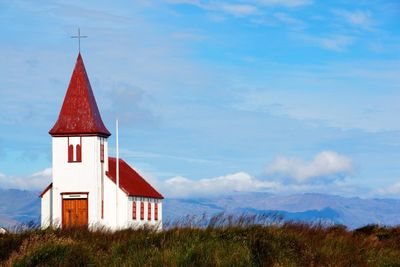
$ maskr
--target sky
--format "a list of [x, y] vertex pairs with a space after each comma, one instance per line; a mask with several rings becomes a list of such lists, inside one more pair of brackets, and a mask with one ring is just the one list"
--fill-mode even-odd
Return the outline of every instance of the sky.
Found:
[[400, 2], [396, 0], [380, 1], [252, 0], [178, 0], [100, 1], [0, 1], [0, 144], [0, 187], [39, 190], [43, 189], [51, 180], [51, 138], [48, 132], [57, 119], [78, 53], [77, 39], [70, 39], [80, 29], [88, 38], [82, 39], [81, 52], [104, 123], [113, 134], [109, 139], [111, 154], [115, 152], [115, 118], [119, 119], [121, 156], [167, 197], [186, 197], [223, 194], [241, 191], [252, 192], [269, 192], [274, 194], [323, 193], [351, 196], [384, 198], [400, 196], [400, 14]]

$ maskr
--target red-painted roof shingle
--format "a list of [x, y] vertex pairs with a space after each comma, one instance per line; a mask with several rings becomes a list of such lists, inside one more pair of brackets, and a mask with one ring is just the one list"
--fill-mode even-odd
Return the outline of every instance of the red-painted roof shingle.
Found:
[[[158, 192], [139, 174], [132, 168], [123, 160], [119, 158], [119, 172], [120, 180], [119, 178], [120, 188], [123, 190], [130, 196], [148, 197], [153, 198], [163, 199], [164, 197]], [[116, 158], [109, 157], [109, 170], [106, 175], [116, 184]]]
[[77, 60], [68, 88], [57, 122], [49, 132], [53, 136], [80, 135], [95, 135], [107, 137], [111, 135], [103, 123], [86, 71], [81, 55], [79, 52]]

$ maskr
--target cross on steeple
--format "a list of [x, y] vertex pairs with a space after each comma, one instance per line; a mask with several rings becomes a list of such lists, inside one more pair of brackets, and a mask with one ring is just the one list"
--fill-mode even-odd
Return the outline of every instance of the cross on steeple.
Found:
[[71, 36], [71, 38], [77, 38], [78, 40], [78, 44], [79, 54], [80, 52], [80, 39], [82, 38], [86, 38], [89, 36], [82, 36], [80, 33], [80, 28], [78, 28], [78, 35], [74, 36]]

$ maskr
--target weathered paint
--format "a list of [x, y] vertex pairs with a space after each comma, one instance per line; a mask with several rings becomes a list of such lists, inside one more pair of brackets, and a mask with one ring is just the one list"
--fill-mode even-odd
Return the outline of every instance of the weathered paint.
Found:
[[111, 135], [105, 126], [101, 118], [86, 71], [81, 55], [79, 52], [77, 60], [68, 88], [57, 122], [49, 132], [53, 136], [85, 135], [90, 135], [103, 136], [107, 137]]

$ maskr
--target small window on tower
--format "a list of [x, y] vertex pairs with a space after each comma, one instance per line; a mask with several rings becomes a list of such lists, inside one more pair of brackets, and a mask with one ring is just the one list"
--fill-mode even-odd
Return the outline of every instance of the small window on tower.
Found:
[[143, 220], [144, 220], [144, 202], [140, 202], [140, 219]]
[[68, 148], [68, 162], [73, 162], [73, 145], [69, 145]]
[[100, 161], [103, 162], [104, 162], [104, 144], [100, 144]]
[[136, 201], [133, 201], [132, 204], [132, 219], [135, 220], [137, 219], [137, 215], [136, 212], [137, 214], [136, 205]]
[[76, 160], [77, 162], [81, 162], [82, 160], [81, 149], [81, 145], [77, 144], [79, 145], [76, 145]]
[[152, 206], [151, 202], [148, 202], [148, 220], [150, 221], [152, 217], [151, 210], [151, 204]]

